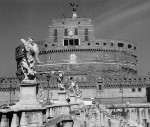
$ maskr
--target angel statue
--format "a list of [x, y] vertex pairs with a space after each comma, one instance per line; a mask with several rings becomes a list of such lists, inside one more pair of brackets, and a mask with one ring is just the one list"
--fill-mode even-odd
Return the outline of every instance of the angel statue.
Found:
[[[34, 38], [29, 38], [28, 41], [27, 41], [23, 39], [20, 40], [22, 41], [24, 45], [24, 49], [23, 50], [25, 51], [25, 55], [22, 60], [21, 64], [21, 68], [23, 73], [25, 77], [22, 82], [26, 82], [28, 83], [35, 82], [36, 80], [35, 76], [36, 72], [33, 68], [35, 63], [35, 60], [36, 59], [39, 64], [40, 62], [38, 58], [39, 50], [39, 46], [38, 48], [37, 44], [33, 43]], [[34, 60], [34, 56], [35, 58]]]
[[73, 77], [70, 77], [70, 85], [68, 89], [71, 94], [75, 94], [75, 82]]
[[81, 97], [82, 96], [82, 92], [79, 88], [79, 87], [75, 81], [73, 77], [70, 77], [70, 85], [68, 89], [70, 93], [75, 95], [77, 97]]
[[76, 89], [76, 97], [77, 97], [81, 98], [82, 94], [82, 90], [78, 88], [80, 87], [76, 84], [75, 87], [76, 85], [75, 89], [76, 87], [75, 91]]
[[65, 91], [65, 88], [63, 83], [64, 73], [62, 72], [60, 72], [57, 79], [59, 89], [61, 90], [59, 91]]

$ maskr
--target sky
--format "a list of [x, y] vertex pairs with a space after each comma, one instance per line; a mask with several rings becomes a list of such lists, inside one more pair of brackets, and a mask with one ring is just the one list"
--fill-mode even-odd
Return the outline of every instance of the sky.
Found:
[[71, 6], [68, 4], [73, 1], [80, 5], [77, 7], [78, 16], [80, 17], [84, 16], [91, 17], [94, 25], [95, 33], [95, 38], [100, 39], [102, 38], [107, 39], [122, 40], [136, 43], [137, 45], [138, 65], [137, 70], [139, 75], [147, 75], [148, 72], [150, 72], [150, 0], [0, 0], [0, 77], [14, 77], [16, 72], [16, 68], [17, 66], [15, 58], [15, 48], [23, 43], [19, 40], [22, 38], [26, 40], [29, 37], [34, 37], [36, 41], [40, 41], [45, 40], [48, 36], [48, 27], [51, 23], [52, 19], [62, 18], [62, 14], [63, 15], [70, 17], [72, 16], [72, 11]]

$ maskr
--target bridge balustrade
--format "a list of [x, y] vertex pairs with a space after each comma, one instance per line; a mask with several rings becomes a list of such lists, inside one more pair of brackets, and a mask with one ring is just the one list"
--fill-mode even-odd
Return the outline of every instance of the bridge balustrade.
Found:
[[55, 126], [59, 123], [66, 119], [71, 121], [70, 112], [70, 107], [71, 105], [67, 104], [69, 105], [52, 105], [46, 106], [39, 108], [33, 108], [27, 109], [29, 108], [23, 109], [17, 109], [13, 108], [5, 109], [0, 109], [0, 127], [24, 127], [28, 126], [33, 127], [31, 126], [38, 127], [42, 127], [51, 126], [51, 127]]

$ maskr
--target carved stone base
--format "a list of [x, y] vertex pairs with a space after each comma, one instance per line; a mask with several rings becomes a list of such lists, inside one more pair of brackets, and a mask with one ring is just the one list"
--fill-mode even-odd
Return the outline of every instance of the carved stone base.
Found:
[[79, 104], [83, 103], [83, 101], [81, 97], [76, 97], [76, 102]]
[[66, 105], [67, 104], [68, 105], [69, 104], [66, 99], [66, 93], [68, 92], [64, 91], [59, 91], [58, 94], [58, 100], [57, 104], [60, 105]]
[[16, 103], [17, 104], [12, 107], [16, 108], [33, 108], [42, 107], [42, 106], [37, 100], [37, 83], [21, 83], [20, 86], [20, 101]]
[[72, 94], [70, 96], [70, 104], [76, 104], [77, 103], [76, 100], [75, 96], [76, 95]]

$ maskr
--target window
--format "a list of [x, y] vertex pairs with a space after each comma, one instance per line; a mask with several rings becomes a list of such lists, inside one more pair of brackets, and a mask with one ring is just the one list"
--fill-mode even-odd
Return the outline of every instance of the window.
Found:
[[99, 86], [99, 90], [102, 90], [102, 86], [100, 84]]
[[89, 40], [88, 36], [85, 36], [85, 41], [89, 41]]
[[135, 92], [135, 88], [132, 88], [132, 92]]
[[131, 48], [133, 46], [129, 44], [128, 47], [129, 48]]
[[76, 27], [75, 30], [74, 35], [78, 35], [78, 29]]
[[69, 45], [72, 46], [73, 46], [73, 39], [69, 39]]
[[79, 39], [64, 39], [64, 46], [79, 46]]
[[64, 41], [64, 46], [68, 46], [68, 40], [66, 38]]
[[54, 42], [57, 42], [57, 36], [54, 37]]
[[140, 88], [138, 88], [138, 91], [141, 92], [143, 90]]
[[103, 43], [104, 46], [106, 46], [106, 43]]
[[113, 46], [113, 43], [111, 41], [111, 46]]
[[88, 28], [85, 28], [85, 35], [88, 35]]
[[57, 36], [57, 29], [54, 29], [54, 36]]
[[78, 46], [79, 44], [79, 39], [75, 39], [74, 42], [75, 40], [75, 45]]
[[118, 47], [123, 47], [125, 45], [122, 43], [118, 43]]
[[134, 47], [134, 50], [136, 50], [136, 47]]
[[54, 42], [57, 42], [57, 29], [54, 29]]
[[64, 31], [64, 36], [68, 36], [68, 30], [66, 28]]
[[85, 41], [89, 41], [88, 34], [88, 28], [85, 28]]

